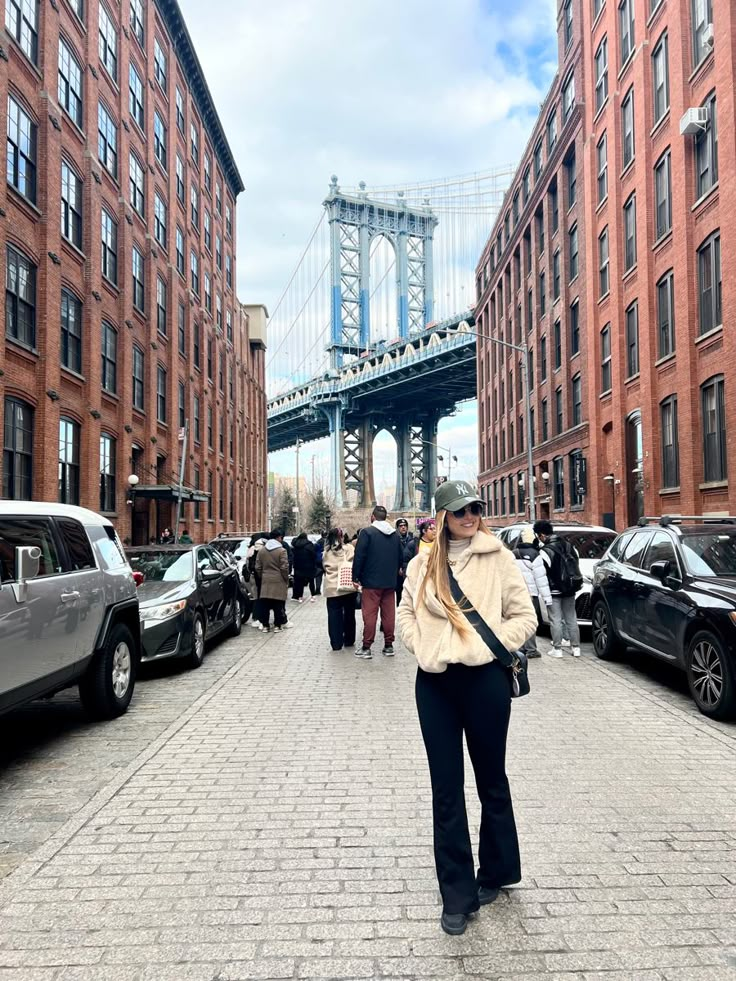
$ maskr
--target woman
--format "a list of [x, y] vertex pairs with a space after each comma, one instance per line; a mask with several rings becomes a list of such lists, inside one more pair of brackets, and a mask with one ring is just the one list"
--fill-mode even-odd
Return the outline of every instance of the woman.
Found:
[[261, 580], [260, 597], [260, 618], [263, 631], [270, 632], [270, 610], [274, 612], [274, 629], [279, 632], [287, 623], [285, 605], [287, 596], [289, 575], [288, 558], [283, 543], [283, 532], [279, 529], [275, 529], [270, 534], [263, 548], [258, 551], [256, 559], [255, 569]]
[[306, 533], [302, 531], [292, 542], [293, 557], [294, 579], [292, 598], [302, 604], [304, 589], [308, 584], [312, 603], [317, 592], [315, 583], [316, 567], [316, 552], [314, 544], [309, 540]]
[[406, 553], [408, 557], [407, 561], [421, 552], [429, 552], [433, 546], [436, 538], [436, 518], [422, 518], [417, 521], [416, 527], [420, 537], [414, 538], [407, 548]]
[[[470, 916], [482, 905], [495, 901], [501, 887], [518, 881], [521, 876], [519, 847], [505, 765], [505, 749], [510, 716], [511, 688], [509, 672], [494, 657], [452, 598], [449, 582], [450, 570], [468, 599], [509, 651], [517, 650], [536, 629], [536, 613], [513, 556], [482, 523], [482, 501], [467, 482], [444, 482], [436, 491], [437, 536], [433, 548], [421, 551], [409, 565], [398, 615], [403, 643], [417, 657], [416, 700], [432, 783], [435, 863], [443, 905], [441, 926], [448, 934], [463, 934]], [[463, 731], [473, 766], [481, 805], [479, 869], [476, 877], [464, 799]]]
[[332, 650], [337, 651], [354, 645], [356, 632], [355, 607], [356, 590], [351, 586], [347, 589], [340, 589], [338, 583], [339, 569], [341, 565], [352, 562], [354, 551], [353, 545], [343, 541], [343, 532], [338, 528], [332, 528], [329, 532], [322, 560], [324, 569], [326, 602], [328, 617], [328, 631]]

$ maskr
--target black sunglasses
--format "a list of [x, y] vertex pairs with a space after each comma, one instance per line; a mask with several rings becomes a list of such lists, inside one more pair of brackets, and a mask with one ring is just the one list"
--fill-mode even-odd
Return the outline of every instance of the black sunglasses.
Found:
[[475, 518], [483, 514], [483, 505], [479, 502], [475, 502], [462, 508], [451, 512], [455, 518], [459, 519], [463, 518], [468, 510]]

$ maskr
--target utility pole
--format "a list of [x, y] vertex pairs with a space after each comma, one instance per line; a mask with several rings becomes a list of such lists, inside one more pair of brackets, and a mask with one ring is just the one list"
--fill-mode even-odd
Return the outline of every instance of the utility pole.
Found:
[[[297, 525], [300, 525], [300, 485], [299, 481], [300, 477], [299, 472], [299, 457], [300, 449], [304, 441], [297, 437], [296, 444], [296, 489], [295, 494], [297, 518]], [[298, 534], [300, 529], [297, 526], [296, 530]]]
[[311, 459], [311, 491], [313, 495], [315, 492], [315, 454], [312, 454]]

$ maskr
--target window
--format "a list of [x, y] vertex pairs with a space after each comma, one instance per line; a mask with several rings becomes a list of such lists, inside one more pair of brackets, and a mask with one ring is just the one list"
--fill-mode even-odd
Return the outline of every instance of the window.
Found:
[[656, 239], [660, 238], [671, 230], [672, 222], [671, 177], [671, 157], [668, 150], [655, 166], [655, 204], [656, 226]]
[[207, 376], [209, 381], [213, 381], [214, 375], [214, 368], [213, 361], [214, 363], [213, 350], [213, 342], [212, 337], [207, 337]]
[[541, 439], [543, 443], [549, 439], [548, 410], [548, 403], [546, 398], [541, 401]]
[[218, 179], [215, 186], [215, 200], [216, 210], [219, 215], [222, 215], [222, 206], [221, 185]]
[[[195, 490], [199, 491], [201, 488], [201, 477], [199, 468], [196, 465], [193, 470], [193, 485]], [[194, 520], [199, 521], [201, 517], [201, 505], [199, 501], [195, 499], [194, 506]]]
[[190, 133], [191, 155], [192, 160], [197, 167], [199, 163], [199, 135], [198, 130], [193, 121], [190, 125]]
[[7, 139], [7, 182], [32, 203], [36, 203], [36, 168], [37, 146], [37, 127], [22, 107], [12, 96], [8, 96]]
[[100, 437], [100, 511], [104, 513], [111, 513], [115, 511], [116, 501], [116, 440], [104, 432]]
[[194, 321], [193, 325], [192, 338], [192, 342], [194, 366], [198, 369], [201, 368], [201, 352], [200, 327], [198, 323]]
[[572, 393], [572, 427], [582, 424], [582, 389], [581, 374], [573, 376], [571, 389]]
[[[234, 366], [231, 362], [228, 368], [228, 395], [230, 403], [234, 402]], [[231, 429], [231, 437], [232, 435], [232, 427]]]
[[540, 381], [543, 382], [547, 379], [547, 339], [545, 334], [540, 339]]
[[227, 238], [232, 238], [232, 215], [230, 203], [226, 203], [225, 214], [225, 230]]
[[184, 165], [180, 155], [177, 152], [176, 159], [176, 194], [177, 198], [182, 205], [185, 203], [185, 188]]
[[708, 120], [705, 128], [699, 131], [695, 140], [697, 195], [698, 199], [708, 192], [718, 180], [718, 144], [716, 98], [714, 93], [704, 104], [708, 112]]
[[58, 89], [58, 98], [60, 104], [77, 126], [81, 128], [83, 124], [82, 79], [82, 69], [71, 49], [64, 39], [60, 36], [59, 43]]
[[559, 225], [559, 197], [556, 183], [550, 187], [549, 195], [552, 227], [552, 234], [554, 234], [558, 231]]
[[537, 241], [538, 247], [538, 255], [542, 255], [544, 253], [545, 245], [545, 239], [544, 216], [543, 211], [539, 211], [535, 216], [536, 222]]
[[82, 180], [63, 159], [61, 165], [61, 230], [62, 236], [78, 248], [82, 248]]
[[207, 517], [209, 521], [214, 520], [214, 503], [213, 498], [214, 494], [213, 485], [213, 475], [211, 471], [208, 471], [207, 476]]
[[12, 500], [32, 500], [33, 447], [34, 429], [34, 412], [31, 406], [17, 398], [7, 397], [5, 401], [4, 441], [3, 456], [3, 497]]
[[623, 167], [626, 168], [634, 158], [635, 152], [634, 109], [634, 95], [632, 86], [629, 90], [622, 103], [621, 109], [622, 117], [622, 137], [623, 159]]
[[670, 488], [679, 486], [679, 464], [677, 404], [677, 395], [671, 395], [660, 403], [662, 457], [662, 487]]
[[184, 240], [184, 236], [181, 228], [177, 225], [176, 232], [176, 268], [180, 275], [185, 276]]
[[600, 336], [601, 358], [601, 394], [609, 392], [612, 386], [611, 361], [611, 349], [610, 324], [607, 324], [601, 331]]
[[225, 357], [224, 352], [221, 352], [219, 361], [218, 374], [218, 387], [220, 392], [224, 394], [224, 386], [225, 364]]
[[219, 453], [224, 456], [225, 448], [225, 433], [226, 425], [225, 416], [223, 415], [220, 420], [219, 435]]
[[654, 105], [654, 122], [657, 123], [665, 114], [669, 108], [669, 81], [668, 58], [668, 35], [664, 33], [655, 47], [652, 56], [652, 70]]
[[10, 35], [18, 44], [23, 52], [33, 64], [38, 64], [38, 0], [6, 0], [5, 9], [5, 27]]
[[533, 290], [530, 288], [527, 293], [526, 319], [527, 323], [527, 329], [531, 330], [533, 326]]
[[596, 112], [600, 110], [607, 100], [608, 94], [608, 60], [607, 37], [604, 37], [600, 43], [595, 54], [595, 108]]
[[523, 173], [522, 182], [522, 204], [526, 206], [530, 193], [530, 171], [528, 166]]
[[225, 501], [224, 478], [221, 474], [218, 481], [218, 513], [220, 522], [224, 522], [225, 518]]
[[193, 291], [196, 296], [200, 296], [199, 275], [199, 266], [197, 254], [192, 249], [190, 252], [190, 262], [191, 286]]
[[167, 285], [164, 279], [157, 275], [156, 306], [157, 314], [156, 318], [157, 326], [157, 331], [164, 336], [167, 334]]
[[207, 405], [207, 444], [209, 449], [214, 449], [213, 436], [213, 410], [211, 405]]
[[693, 45], [693, 63], [696, 67], [710, 53], [711, 47], [705, 42], [705, 33], [707, 29], [713, 23], [712, 0], [691, 0], [691, 14]]
[[154, 112], [154, 155], [165, 171], [167, 168], [167, 132], [166, 127], [158, 111]]
[[139, 411], [143, 411], [145, 407], [145, 356], [143, 351], [138, 347], [134, 345], [133, 350], [133, 366], [132, 379], [133, 407]]
[[227, 340], [232, 343], [233, 338], [232, 314], [230, 309], [226, 309], [226, 332]]
[[223, 327], [223, 322], [222, 301], [221, 294], [218, 292], [216, 295], [216, 326], [219, 331], [222, 331]]
[[631, 378], [639, 373], [639, 348], [638, 325], [638, 304], [636, 301], [627, 308], [625, 315], [626, 321], [626, 353], [627, 378]]
[[607, 168], [607, 133], [604, 133], [597, 145], [597, 182], [598, 204], [602, 203], [608, 195]]
[[572, 0], [565, 0], [563, 11], [565, 45], [566, 49], [571, 44], [573, 37], [573, 23]]
[[114, 327], [103, 320], [102, 325], [101, 352], [101, 383], [104, 390], [115, 395], [116, 391], [117, 349], [117, 333]]
[[556, 300], [560, 298], [560, 253], [558, 249], [553, 256], [553, 299]]
[[143, 130], [145, 125], [144, 118], [144, 96], [143, 83], [137, 70], [131, 61], [129, 68], [129, 108], [130, 114], [139, 127]]
[[[74, 505], [79, 505], [80, 501], [80, 425], [67, 417], [61, 417], [59, 430], [58, 497], [60, 503]], [[65, 536], [66, 543], [68, 549], [71, 541]]]
[[557, 127], [556, 106], [547, 121], [547, 136], [548, 156], [550, 156], [555, 147], [557, 140]]
[[190, 191], [191, 217], [192, 224], [197, 230], [199, 227], [199, 194], [197, 189], [194, 184], [191, 184]]
[[222, 270], [222, 240], [219, 232], [216, 232], [215, 239], [215, 254], [216, 264], [219, 269]]
[[194, 394], [193, 401], [193, 437], [195, 443], [199, 444], [201, 440], [201, 418], [200, 397]]
[[203, 164], [204, 186], [208, 194], [211, 194], [211, 162], [209, 153], [205, 151], [203, 158]]
[[539, 275], [539, 294], [540, 316], [544, 316], [546, 313], [546, 285], [545, 280], [546, 278], [543, 270]]
[[167, 207], [163, 198], [156, 192], [155, 196], [154, 215], [154, 235], [156, 240], [163, 248], [167, 248]]
[[7, 246], [6, 289], [5, 317], [6, 327], [6, 336], [18, 341], [30, 347], [35, 347], [36, 268], [26, 257], [11, 246]]
[[132, 271], [133, 303], [134, 307], [141, 312], [144, 312], [144, 259], [143, 255], [135, 245], [132, 249]]
[[674, 279], [673, 272], [669, 271], [657, 284], [657, 309], [658, 331], [658, 357], [663, 358], [673, 354], [675, 350], [674, 294]]
[[212, 245], [211, 226], [211, 218], [208, 210], [205, 208], [203, 216], [204, 244], [206, 249], [211, 252]]
[[98, 106], [98, 159], [113, 178], [117, 179], [117, 127], [104, 105], [100, 102]]
[[101, 212], [101, 242], [102, 274], [113, 284], [117, 285], [117, 224], [104, 207]]
[[167, 375], [166, 369], [161, 365], [157, 365], [157, 422], [166, 423], [167, 419], [166, 389]]
[[565, 504], [564, 485], [564, 458], [558, 457], [553, 460], [553, 480], [554, 502], [554, 509], [559, 510], [564, 509]]
[[562, 361], [561, 336], [561, 323], [559, 319], [555, 321], [553, 328], [553, 366], [555, 371], [561, 367]]
[[699, 293], [699, 312], [700, 318], [699, 331], [701, 335], [722, 324], [721, 283], [720, 234], [716, 233], [705, 241], [698, 251]]
[[212, 312], [212, 303], [211, 282], [210, 277], [208, 272], [204, 272], [204, 301], [206, 310], [211, 314]]
[[117, 32], [116, 27], [105, 7], [100, 3], [99, 12], [99, 58], [113, 80], [117, 82]]
[[178, 334], [178, 350], [181, 355], [186, 355], [186, 310], [184, 304], [179, 303], [178, 308], [177, 330]]
[[574, 73], [571, 72], [563, 84], [562, 89], [562, 110], [563, 124], [567, 122], [575, 106], [575, 80]]
[[727, 479], [726, 429], [725, 410], [724, 383], [723, 375], [719, 375], [708, 380], [701, 388], [703, 427], [704, 475], [705, 482], [721, 481]]
[[576, 158], [574, 153], [565, 161], [565, 166], [567, 181], [567, 187], [568, 209], [572, 207], [576, 201], [576, 190], [577, 186], [576, 169]]
[[601, 298], [607, 295], [610, 289], [609, 270], [609, 238], [608, 227], [606, 226], [601, 233], [598, 240], [599, 262], [599, 294]]
[[624, 272], [628, 272], [636, 263], [637, 259], [636, 236], [636, 205], [635, 194], [632, 194], [624, 206]]
[[180, 428], [184, 428], [186, 423], [186, 392], [185, 385], [182, 381], [178, 381], [178, 401], [177, 405], [178, 409], [178, 425]]
[[577, 223], [569, 230], [569, 277], [570, 281], [574, 280], [577, 276], [579, 271], [579, 257], [578, 234]]
[[230, 253], [226, 254], [225, 274], [226, 284], [228, 288], [232, 288], [233, 283], [232, 266], [232, 257]]
[[143, 0], [131, 0], [130, 5], [130, 27], [133, 34], [142, 46], [144, 43], [144, 27], [145, 17]]
[[621, 55], [620, 64], [624, 65], [633, 54], [635, 41], [634, 26], [634, 0], [622, 0], [619, 6], [619, 21], [620, 35]]
[[134, 210], [143, 218], [145, 211], [145, 181], [144, 170], [137, 157], [131, 152], [129, 158], [130, 203]]
[[167, 86], [167, 59], [166, 54], [157, 38], [154, 38], [154, 77], [162, 89], [166, 92]]
[[78, 373], [82, 372], [82, 304], [75, 296], [63, 288], [61, 294], [61, 362], [63, 366]]
[[570, 322], [569, 326], [570, 332], [570, 358], [580, 352], [580, 330], [579, 301], [576, 299], [570, 307]]

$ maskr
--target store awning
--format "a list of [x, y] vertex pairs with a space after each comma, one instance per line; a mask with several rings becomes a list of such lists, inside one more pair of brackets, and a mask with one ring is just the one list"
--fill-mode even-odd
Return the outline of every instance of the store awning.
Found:
[[176, 502], [180, 499], [184, 502], [199, 502], [206, 503], [209, 499], [209, 495], [203, 491], [176, 484], [165, 484], [145, 485], [139, 484], [134, 488], [135, 496], [144, 498]]

